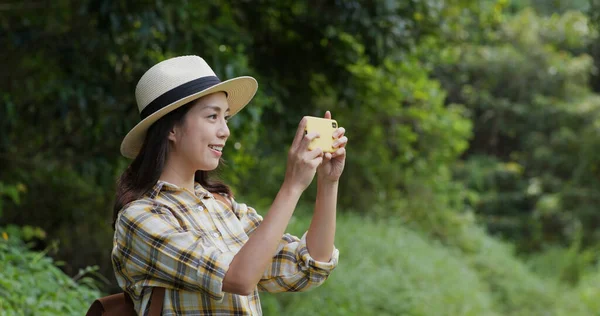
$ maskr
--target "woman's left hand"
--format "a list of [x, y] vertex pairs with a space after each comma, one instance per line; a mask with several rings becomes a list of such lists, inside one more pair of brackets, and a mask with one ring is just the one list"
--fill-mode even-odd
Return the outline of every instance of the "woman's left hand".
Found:
[[[332, 153], [328, 152], [324, 154], [322, 162], [317, 171], [319, 180], [324, 180], [332, 182], [338, 181], [343, 171], [345, 165], [346, 151], [345, 147], [348, 141], [348, 137], [344, 136], [345, 130], [343, 127], [338, 127], [333, 134], [334, 141], [332, 147], [336, 150]], [[330, 111], [326, 111], [325, 116], [326, 119], [331, 119], [331, 115]]]

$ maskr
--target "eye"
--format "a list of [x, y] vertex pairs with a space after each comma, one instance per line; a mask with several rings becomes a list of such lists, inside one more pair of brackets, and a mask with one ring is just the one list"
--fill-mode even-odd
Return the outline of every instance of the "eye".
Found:
[[213, 115], [208, 116], [208, 118], [213, 119], [217, 119], [218, 115], [217, 117], [217, 114], [213, 114]]
[[228, 121], [230, 121], [228, 120], [232, 117], [230, 115], [226, 115], [228, 116], [225, 116], [225, 120]]

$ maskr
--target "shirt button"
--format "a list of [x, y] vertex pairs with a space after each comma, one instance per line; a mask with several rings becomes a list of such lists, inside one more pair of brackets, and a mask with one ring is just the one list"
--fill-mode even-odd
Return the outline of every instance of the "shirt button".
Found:
[[219, 234], [215, 232], [214, 234], [213, 232], [213, 236], [216, 238], [219, 237]]
[[200, 206], [199, 206], [196, 208], [200, 211], [201, 211], [204, 209]]

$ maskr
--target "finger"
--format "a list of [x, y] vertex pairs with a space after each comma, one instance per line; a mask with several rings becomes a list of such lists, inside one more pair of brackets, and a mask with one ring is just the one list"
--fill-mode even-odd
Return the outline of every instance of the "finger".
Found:
[[323, 160], [322, 164], [323, 164], [330, 161], [332, 158], [332, 153], [329, 153], [327, 152], [322, 155]]
[[343, 157], [344, 157], [346, 153], [346, 149], [342, 147], [342, 148], [337, 149], [332, 155], [332, 158]]
[[331, 113], [330, 111], [326, 111], [324, 118], [327, 119], [331, 119], [332, 115], [331, 117]]
[[306, 126], [307, 118], [305, 117], [303, 117], [299, 124], [297, 131], [292, 144], [292, 147], [294, 147], [298, 146], [304, 136]]
[[311, 162], [312, 167], [316, 168], [320, 166], [321, 165], [323, 161], [323, 157], [320, 157], [313, 159]]
[[303, 136], [301, 140], [298, 148], [299, 148], [301, 152], [306, 150], [312, 140], [319, 137], [319, 134], [315, 132], [311, 132]]
[[345, 128], [341, 127], [340, 127], [334, 131], [333, 136], [334, 138], [338, 138], [344, 135], [345, 133]]
[[340, 148], [345, 147], [348, 141], [348, 138], [345, 136], [342, 137], [333, 142], [332, 147], [335, 148]]
[[307, 159], [311, 160], [317, 158], [317, 157], [321, 157], [323, 156], [323, 152], [321, 148], [317, 148], [311, 151], [308, 151], [306, 154]]

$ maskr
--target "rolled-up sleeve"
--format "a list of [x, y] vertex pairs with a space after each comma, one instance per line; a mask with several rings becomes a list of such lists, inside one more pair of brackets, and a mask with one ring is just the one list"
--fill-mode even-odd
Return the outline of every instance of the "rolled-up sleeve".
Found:
[[140, 293], [137, 289], [144, 286], [160, 286], [191, 291], [199, 291], [218, 301], [223, 299], [222, 283], [231, 262], [235, 254], [230, 252], [222, 252], [201, 232], [183, 229], [169, 209], [158, 204], [148, 204], [144, 206], [137, 205], [126, 209], [120, 215], [116, 224], [115, 241], [113, 251], [113, 265], [117, 274], [117, 278], [123, 281], [122, 287], [128, 288], [130, 293]]
[[[306, 233], [300, 238], [286, 233], [282, 238], [270, 265], [264, 273], [258, 285], [259, 291], [274, 292], [290, 292], [305, 291], [320, 285], [325, 281], [338, 264], [339, 252], [335, 247], [333, 251], [329, 262], [322, 262], [314, 260], [309, 254], [306, 243]], [[239, 218], [246, 233], [250, 236], [255, 229], [259, 226], [262, 221], [262, 217], [252, 208], [240, 203], [233, 202], [233, 208], [236, 215]]]
[[318, 261], [312, 258], [309, 253], [306, 244], [306, 232], [301, 239], [295, 236], [288, 234], [284, 235], [269, 268], [265, 272], [258, 285], [259, 291], [274, 292], [294, 292], [305, 291], [320, 285], [327, 279], [338, 263], [339, 257], [339, 253], [338, 249], [334, 248], [329, 262], [324, 262]]

